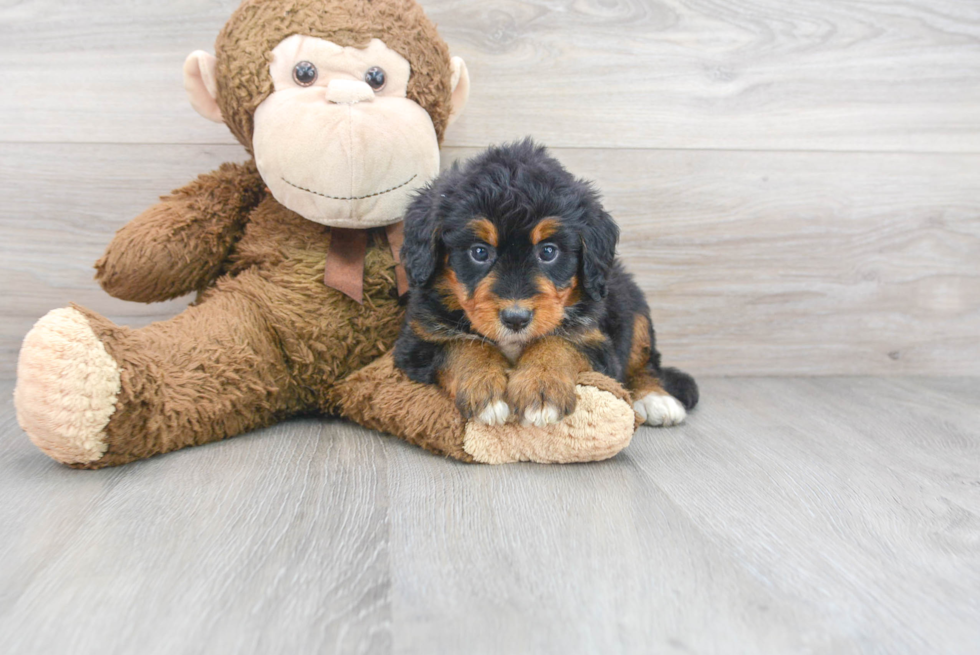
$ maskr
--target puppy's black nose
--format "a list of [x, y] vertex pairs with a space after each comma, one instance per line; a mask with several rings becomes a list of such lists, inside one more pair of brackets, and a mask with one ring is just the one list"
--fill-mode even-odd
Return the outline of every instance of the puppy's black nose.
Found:
[[522, 330], [530, 324], [533, 315], [532, 311], [520, 308], [509, 308], [501, 311], [499, 315], [501, 323], [509, 329], [516, 332]]

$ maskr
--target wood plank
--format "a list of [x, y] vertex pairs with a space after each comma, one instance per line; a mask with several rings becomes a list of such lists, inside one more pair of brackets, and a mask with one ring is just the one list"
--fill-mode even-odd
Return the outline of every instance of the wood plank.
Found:
[[658, 153], [599, 151], [560, 151], [560, 155], [575, 171], [597, 180], [623, 230], [620, 252], [648, 296], [666, 359], [711, 374], [896, 374], [975, 375], [980, 371], [980, 215], [980, 161], [973, 157], [795, 153]]
[[542, 653], [916, 653], [971, 654], [980, 640], [980, 528], [978, 379], [710, 378], [702, 380], [703, 402], [682, 427], [640, 430], [627, 451], [610, 461], [579, 466], [463, 465], [340, 421], [306, 419], [115, 469], [94, 472], [67, 470], [38, 453], [14, 424], [9, 381], [0, 386], [0, 597], [0, 652], [199, 652]]
[[189, 298], [150, 305], [125, 302], [111, 298], [95, 283], [93, 265], [112, 238], [114, 232], [170, 190], [188, 183], [198, 174], [216, 168], [222, 161], [247, 159], [240, 146], [163, 147], [83, 145], [77, 146], [31, 146], [10, 144], [0, 150], [0, 191], [6, 199], [0, 210], [0, 267], [5, 283], [0, 295], [0, 376], [12, 376], [21, 340], [36, 320], [49, 311], [74, 301], [126, 325], [139, 326], [171, 317], [187, 306]]
[[[975, 375], [980, 373], [980, 202], [980, 157], [959, 155], [611, 151], [556, 150], [574, 173], [596, 179], [623, 231], [620, 252], [649, 297], [665, 360], [700, 375], [775, 374], [894, 374]], [[0, 210], [0, 271], [7, 283], [0, 295], [0, 374], [11, 376], [20, 340], [35, 320], [48, 311], [74, 300], [121, 322], [137, 325], [176, 314], [187, 300], [147, 306], [111, 300], [93, 281], [91, 266], [117, 229], [166, 191], [225, 161], [245, 158], [239, 147], [19, 144], [0, 151], [0, 192], [7, 200]], [[446, 149], [446, 162], [476, 153], [474, 149]]]
[[[705, 380], [704, 404], [680, 429], [641, 429], [625, 453], [606, 463], [556, 469], [531, 465], [460, 471], [433, 460], [416, 458], [409, 447], [394, 447], [391, 467], [394, 630], [402, 652], [630, 653], [635, 652], [759, 653], [972, 652], [980, 639], [977, 591], [980, 587], [980, 498], [975, 487], [980, 458], [977, 405], [963, 406], [939, 396], [933, 404], [918, 404], [923, 393], [917, 383], [832, 378], [815, 380], [759, 379]], [[980, 381], [960, 382], [980, 400]], [[919, 452], [929, 452], [928, 463], [918, 460]]]
[[[736, 0], [725, 5], [697, 0], [622, 2], [571, 0], [543, 3], [530, 0], [424, 0], [423, 5], [455, 52], [467, 59], [473, 78], [472, 100], [460, 122], [450, 131], [448, 145], [478, 147], [531, 133], [558, 147], [682, 148], [942, 152], [980, 152], [980, 48], [980, 5], [969, 0], [856, 0], [844, 4], [802, 0]], [[165, 3], [112, 1], [67, 5], [51, 0], [27, 0], [0, 8], [0, 87], [0, 142], [234, 143], [226, 129], [199, 118], [186, 103], [181, 80], [182, 59], [193, 49], [208, 49], [237, 0], [202, 3], [183, 0]]]
[[[774, 592], [794, 597], [801, 608], [834, 607], [829, 615], [817, 609], [813, 614], [830, 622], [805, 620], [808, 630], [796, 652], [867, 652], [867, 644], [878, 644], [881, 652], [970, 653], [980, 641], [977, 604], [980, 573], [980, 497], [975, 486], [980, 459], [977, 425], [980, 384], [976, 379], [961, 381], [975, 399], [971, 405], [926, 392], [918, 382], [857, 379], [800, 379], [721, 380], [709, 393], [719, 404], [691, 420], [686, 432], [673, 430], [650, 442], [651, 448], [629, 451], [634, 460], [713, 543], [729, 545], [740, 565]], [[840, 631], [859, 644], [836, 644], [830, 636]]]
[[732, 379], [703, 379], [703, 403], [682, 427], [663, 430], [642, 428], [626, 452], [611, 461], [581, 466], [466, 466], [338, 421], [298, 420], [246, 436], [106, 471], [75, 471], [58, 466], [34, 449], [13, 422], [9, 382], [0, 383], [0, 526], [0, 648], [4, 652], [168, 652], [201, 651], [557, 653], [742, 652], [889, 652], [972, 653], [980, 638], [980, 504], [975, 475], [980, 468], [980, 379]]
[[[386, 459], [380, 439], [357, 427], [312, 419], [112, 470], [81, 472], [59, 466], [36, 450], [14, 424], [10, 400], [4, 400], [1, 426], [5, 448], [0, 453], [0, 494], [5, 500], [0, 511], [0, 651], [7, 653], [48, 652], [165, 654], [179, 652], [351, 652], [380, 653], [391, 652]], [[3, 399], [10, 397], [10, 383], [4, 383]]]
[[[403, 484], [389, 483], [393, 498], [392, 555], [394, 570], [394, 628], [404, 652], [518, 653], [792, 652], [799, 642], [800, 625], [810, 621], [813, 630], [833, 630], [823, 614], [805, 616], [792, 598], [774, 590], [739, 563], [735, 550], [711, 541], [651, 479], [637, 468], [629, 454], [607, 462], [554, 470], [535, 466], [500, 467], [446, 476], [441, 463], [415, 459], [407, 449], [400, 449], [394, 470], [411, 472]], [[639, 448], [661, 435], [642, 430], [635, 439]], [[414, 525], [430, 526], [421, 536], [409, 527]]]

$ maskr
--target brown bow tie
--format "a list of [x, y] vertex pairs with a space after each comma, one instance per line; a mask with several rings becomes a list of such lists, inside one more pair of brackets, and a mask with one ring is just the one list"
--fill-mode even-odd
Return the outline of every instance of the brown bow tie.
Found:
[[[368, 239], [368, 229], [359, 229], [331, 228], [331, 241], [327, 256], [324, 277], [326, 286], [336, 289], [359, 303], [363, 303], [363, 284], [365, 261]], [[402, 221], [385, 228], [388, 243], [396, 263], [395, 272], [399, 297], [408, 292], [408, 280], [399, 254], [404, 240], [404, 225]]]

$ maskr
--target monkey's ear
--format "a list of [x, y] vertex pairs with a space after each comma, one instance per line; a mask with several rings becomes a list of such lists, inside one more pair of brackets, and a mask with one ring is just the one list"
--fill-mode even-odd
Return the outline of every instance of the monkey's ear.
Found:
[[582, 281], [585, 292], [592, 300], [597, 301], [605, 297], [607, 293], [606, 282], [609, 271], [615, 257], [615, 250], [619, 235], [619, 228], [609, 214], [603, 210], [599, 209], [596, 215], [589, 219], [582, 235], [582, 256], [581, 265]]
[[451, 108], [448, 123], [450, 125], [459, 117], [466, 105], [469, 97], [470, 89], [470, 83], [468, 71], [465, 62], [459, 57], [454, 57], [451, 59], [452, 71], [452, 83]]
[[189, 55], [185, 61], [183, 69], [184, 77], [184, 85], [191, 104], [196, 111], [207, 119], [220, 123], [224, 123], [221, 111], [217, 103], [217, 90], [216, 71], [217, 59], [212, 55], [203, 51], [195, 51]]
[[440, 223], [435, 206], [437, 193], [431, 184], [421, 190], [409, 206], [404, 217], [404, 241], [401, 253], [401, 258], [411, 285], [415, 287], [427, 285], [435, 273], [440, 249]]

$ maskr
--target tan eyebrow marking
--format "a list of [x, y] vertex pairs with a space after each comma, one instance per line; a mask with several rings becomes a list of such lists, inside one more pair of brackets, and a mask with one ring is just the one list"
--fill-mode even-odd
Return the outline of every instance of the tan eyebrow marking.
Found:
[[489, 219], [481, 218], [472, 221], [468, 224], [477, 238], [494, 247], [498, 247], [499, 237], [496, 227]]
[[539, 222], [534, 228], [531, 233], [531, 240], [532, 244], [536, 245], [545, 239], [557, 233], [561, 225], [560, 219], [551, 217], [553, 218], [546, 218]]

